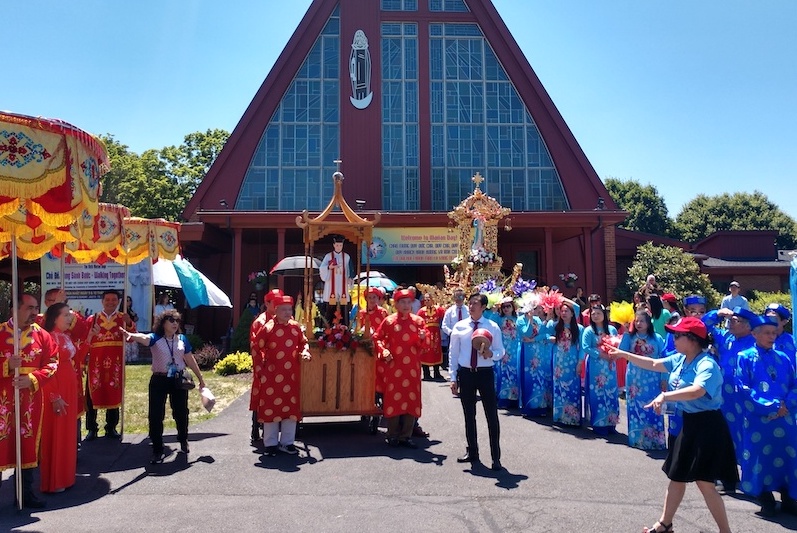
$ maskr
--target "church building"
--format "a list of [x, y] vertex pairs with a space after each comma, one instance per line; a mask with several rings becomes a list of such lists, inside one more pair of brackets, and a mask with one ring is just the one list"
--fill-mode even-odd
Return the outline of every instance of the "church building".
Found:
[[[345, 177], [344, 198], [365, 219], [382, 214], [373, 234], [383, 252], [371, 258], [371, 268], [383, 272], [399, 283], [434, 283], [443, 279], [443, 265], [451, 262], [453, 250], [448, 212], [474, 191], [474, 175], [482, 175], [481, 190], [512, 211], [499, 227], [498, 246], [506, 269], [523, 262], [523, 277], [559, 287], [571, 297], [578, 286], [609, 298], [617, 285], [615, 227], [627, 214], [619, 210], [490, 0], [314, 0], [234, 130], [227, 143], [186, 208], [181, 238], [185, 254], [233, 297], [235, 321], [254, 286], [246, 280], [250, 272], [270, 270], [281, 257], [304, 254], [302, 233], [295, 220], [305, 210], [315, 217], [333, 196], [333, 173], [339, 168]], [[301, 279], [273, 275], [268, 284], [294, 296], [301, 290]], [[567, 288], [560, 276], [573, 272], [579, 279]], [[222, 316], [208, 319], [207, 329], [218, 329]], [[322, 255], [332, 248], [317, 242], [315, 250]], [[355, 254], [354, 246], [347, 242], [347, 252]]]

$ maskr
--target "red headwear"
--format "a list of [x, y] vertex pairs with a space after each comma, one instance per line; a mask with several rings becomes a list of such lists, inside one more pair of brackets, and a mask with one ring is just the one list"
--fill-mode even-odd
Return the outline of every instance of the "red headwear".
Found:
[[377, 296], [379, 299], [384, 298], [385, 294], [381, 288], [379, 287], [369, 287], [365, 295], [369, 295], [373, 294]]
[[293, 297], [284, 295], [279, 297], [275, 297], [273, 300], [273, 304], [276, 306], [284, 305], [288, 305], [292, 306], [294, 305], [294, 301]]
[[414, 291], [407, 289], [399, 290], [393, 293], [393, 297], [394, 303], [402, 299], [407, 298], [414, 299], [415, 297]]
[[280, 289], [273, 289], [266, 293], [264, 297], [264, 303], [268, 303], [278, 298], [282, 298], [284, 296], [284, 292]]

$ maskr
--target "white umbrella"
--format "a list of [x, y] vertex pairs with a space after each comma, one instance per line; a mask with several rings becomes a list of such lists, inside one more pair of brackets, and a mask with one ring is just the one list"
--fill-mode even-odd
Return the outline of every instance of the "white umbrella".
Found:
[[378, 271], [373, 271], [367, 272], [363, 271], [358, 275], [354, 278], [358, 280], [366, 278], [390, 278], [385, 274]]
[[189, 261], [178, 256], [173, 262], [167, 259], [160, 259], [152, 265], [152, 276], [153, 284], [157, 285], [183, 289], [190, 306], [193, 308], [199, 305], [233, 307], [229, 297], [216, 285], [203, 274], [194, 268]]
[[292, 256], [281, 259], [271, 270], [269, 274], [295, 276], [304, 276], [305, 265], [309, 266], [312, 271], [318, 271], [321, 265], [321, 261], [315, 258], [306, 256]]

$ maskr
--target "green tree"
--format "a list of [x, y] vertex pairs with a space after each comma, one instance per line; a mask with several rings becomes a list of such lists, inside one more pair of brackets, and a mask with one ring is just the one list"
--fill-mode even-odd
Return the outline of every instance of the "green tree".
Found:
[[101, 137], [107, 147], [112, 169], [103, 179], [102, 201], [121, 204], [130, 208], [132, 215], [149, 218], [163, 218], [174, 221], [178, 220], [184, 208], [224, 145], [229, 135], [225, 130], [216, 129], [187, 135], [182, 145], [148, 150], [139, 156], [109, 135]]
[[626, 284], [629, 290], [633, 292], [645, 283], [648, 274], [654, 274], [658, 285], [664, 291], [673, 293], [680, 299], [691, 294], [698, 294], [706, 297], [710, 308], [718, 306], [721, 300], [721, 296], [712, 286], [709, 277], [705, 274], [700, 273], [699, 266], [691, 256], [680, 248], [667, 246], [656, 246], [651, 241], [637, 248], [637, 253], [628, 272], [628, 279]]
[[792, 249], [797, 247], [797, 227], [795, 221], [759, 191], [751, 193], [724, 194], [716, 196], [699, 195], [685, 205], [675, 219], [675, 229], [680, 239], [690, 242], [696, 242], [717, 231], [762, 230], [774, 230], [778, 232], [777, 245], [780, 249]]
[[670, 236], [672, 232], [672, 221], [669, 217], [667, 208], [663, 198], [654, 185], [643, 185], [635, 180], [624, 181], [614, 178], [607, 178], [604, 183], [609, 193], [619, 208], [630, 213], [620, 227], [634, 231], [638, 231], [663, 236]]

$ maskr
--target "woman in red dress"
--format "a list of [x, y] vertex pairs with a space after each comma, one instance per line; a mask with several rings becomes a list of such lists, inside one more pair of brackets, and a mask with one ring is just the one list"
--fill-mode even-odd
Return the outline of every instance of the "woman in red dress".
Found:
[[43, 387], [43, 412], [40, 463], [41, 491], [45, 493], [60, 492], [74, 484], [76, 475], [77, 445], [77, 420], [81, 411], [78, 399], [78, 363], [88, 349], [88, 342], [84, 344], [79, 354], [68, 333], [72, 316], [68, 305], [64, 303], [56, 303], [48, 308], [44, 317], [44, 329], [51, 333], [59, 348], [58, 370], [52, 379], [48, 380]]

